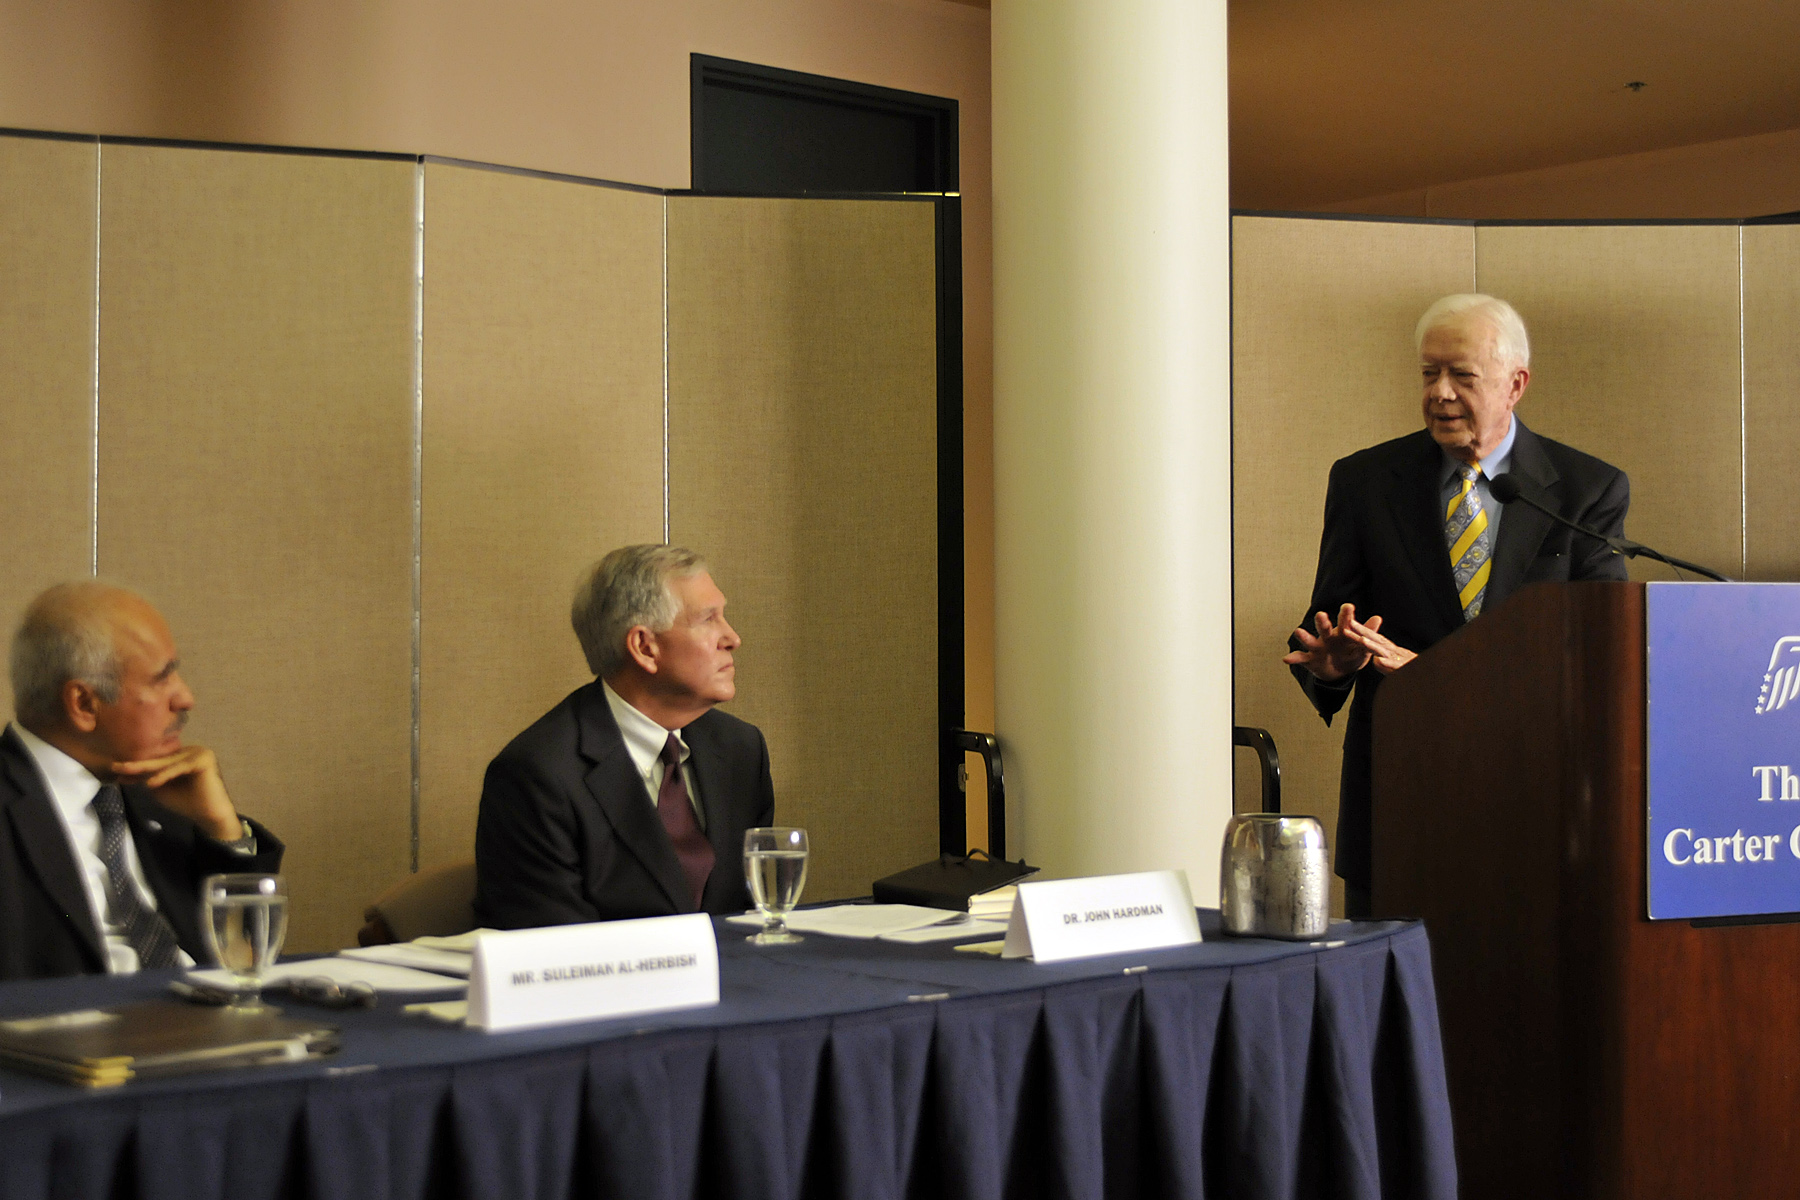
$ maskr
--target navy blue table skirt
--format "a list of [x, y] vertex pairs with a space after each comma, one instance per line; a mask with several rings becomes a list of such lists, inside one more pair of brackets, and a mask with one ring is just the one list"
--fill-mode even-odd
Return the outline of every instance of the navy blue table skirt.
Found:
[[[388, 1007], [333, 1015], [345, 1032], [343, 1052], [322, 1062], [135, 1084], [96, 1094], [0, 1070], [0, 1198], [136, 1196], [192, 1200], [478, 1197], [511, 1200], [711, 1198], [1158, 1198], [1421, 1197], [1454, 1200], [1455, 1170], [1428, 944], [1417, 923], [1334, 924], [1331, 948], [1221, 937], [1214, 914], [1202, 911], [1204, 945], [1047, 966], [913, 947], [812, 937], [798, 947], [755, 949], [721, 926], [723, 1001], [717, 1008], [500, 1035], [428, 1025]], [[0, 1017], [156, 996], [171, 972], [116, 979], [75, 979], [0, 986]]]

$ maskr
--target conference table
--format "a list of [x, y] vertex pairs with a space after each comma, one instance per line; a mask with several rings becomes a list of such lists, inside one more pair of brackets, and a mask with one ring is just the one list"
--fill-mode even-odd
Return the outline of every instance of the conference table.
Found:
[[[1225, 937], [1214, 912], [1201, 909], [1202, 944], [1058, 964], [1006, 961], [951, 949], [811, 936], [795, 947], [750, 947], [738, 927], [719, 924], [722, 1000], [716, 1007], [496, 1034], [436, 1024], [399, 1011], [408, 996], [329, 1015], [343, 1029], [343, 1050], [320, 1061], [145, 1081], [93, 1092], [0, 1069], [0, 1198], [127, 1197], [225, 1200], [480, 1197], [538, 1200], [566, 1197], [953, 1200], [1221, 1197], [1455, 1197], [1456, 1176], [1428, 942], [1419, 922], [1336, 922], [1320, 944]], [[162, 996], [173, 971], [0, 984], [0, 1019]], [[324, 1012], [283, 997], [289, 1012]]]

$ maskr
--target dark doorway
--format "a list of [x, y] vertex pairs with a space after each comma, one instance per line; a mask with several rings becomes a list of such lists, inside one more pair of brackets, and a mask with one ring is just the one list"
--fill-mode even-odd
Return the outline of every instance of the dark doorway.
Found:
[[958, 189], [957, 103], [953, 100], [693, 54], [691, 69], [692, 188], [694, 192], [741, 194], [870, 193], [953, 193]]

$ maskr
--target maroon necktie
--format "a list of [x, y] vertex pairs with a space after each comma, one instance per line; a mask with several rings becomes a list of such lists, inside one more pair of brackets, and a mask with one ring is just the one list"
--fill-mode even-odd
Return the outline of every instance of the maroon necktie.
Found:
[[685, 784], [681, 767], [681, 744], [674, 733], [670, 733], [661, 755], [665, 769], [657, 800], [658, 813], [668, 833], [692, 893], [696, 910], [700, 908], [705, 885], [715, 863], [714, 851], [698, 823]]

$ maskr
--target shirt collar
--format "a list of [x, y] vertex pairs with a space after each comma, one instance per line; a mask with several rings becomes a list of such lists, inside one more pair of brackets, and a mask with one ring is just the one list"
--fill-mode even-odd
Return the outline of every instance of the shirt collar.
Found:
[[673, 731], [681, 748], [682, 760], [686, 761], [689, 751], [678, 731], [667, 730], [621, 697], [602, 679], [605, 696], [633, 762], [641, 776], [648, 777], [655, 763], [660, 757], [669, 736]]
[[86, 809], [102, 786], [100, 781], [85, 767], [63, 751], [49, 744], [14, 721], [9, 726], [19, 738], [36, 764], [54, 802], [67, 818], [77, 817]]
[[[1510, 460], [1520, 423], [1515, 414], [1510, 417], [1508, 431], [1498, 446], [1487, 456], [1480, 460], [1481, 473], [1484, 478], [1490, 481], [1499, 475], [1510, 471]], [[1455, 475], [1462, 462], [1450, 455], [1448, 451], [1440, 447], [1442, 462], [1440, 474], [1440, 485], [1447, 485]]]

